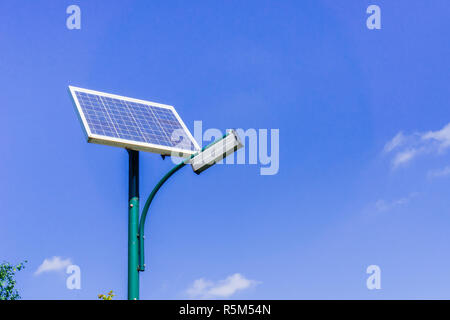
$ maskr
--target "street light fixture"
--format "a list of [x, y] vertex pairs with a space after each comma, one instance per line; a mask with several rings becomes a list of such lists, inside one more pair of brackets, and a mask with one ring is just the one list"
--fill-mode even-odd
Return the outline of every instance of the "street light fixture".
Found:
[[243, 146], [235, 130], [230, 130], [227, 134], [220, 139], [207, 146], [203, 151], [196, 155], [194, 155], [191, 161], [191, 166], [195, 173], [199, 174], [213, 165], [219, 161], [225, 158], [239, 149]]

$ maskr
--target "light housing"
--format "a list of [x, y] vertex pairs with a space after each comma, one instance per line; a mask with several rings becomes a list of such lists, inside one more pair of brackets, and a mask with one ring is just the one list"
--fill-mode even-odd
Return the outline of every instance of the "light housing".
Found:
[[243, 145], [239, 137], [234, 129], [229, 131], [226, 135], [220, 139], [214, 142], [206, 147], [199, 153], [192, 158], [190, 162], [193, 170], [195, 173], [199, 174], [221, 160], [225, 158], [239, 149], [243, 147]]

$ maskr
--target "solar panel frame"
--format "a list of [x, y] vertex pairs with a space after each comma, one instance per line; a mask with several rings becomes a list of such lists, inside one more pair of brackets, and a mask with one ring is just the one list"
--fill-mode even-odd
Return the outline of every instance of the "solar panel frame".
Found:
[[[138, 151], [143, 151], [155, 153], [163, 155], [170, 155], [174, 154], [184, 157], [197, 153], [200, 149], [198, 144], [190, 132], [173, 106], [149, 101], [122, 96], [83, 88], [72, 86], [68, 86], [69, 92], [86, 139], [88, 142], [93, 143], [119, 147], [125, 148]], [[85, 114], [78, 98], [76, 92], [90, 94], [107, 98], [117, 99], [122, 101], [147, 105], [158, 108], [167, 109], [172, 112], [190, 141], [193, 145], [195, 150], [191, 150], [145, 142], [138, 141], [103, 135], [93, 133], [88, 122]]]

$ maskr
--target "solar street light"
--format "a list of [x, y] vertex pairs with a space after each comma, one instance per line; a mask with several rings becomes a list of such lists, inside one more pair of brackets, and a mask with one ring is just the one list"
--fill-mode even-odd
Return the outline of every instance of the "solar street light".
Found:
[[[145, 270], [144, 249], [144, 229], [146, 217], [151, 203], [156, 194], [163, 184], [176, 172], [187, 164], [191, 164], [194, 172], [198, 174], [243, 146], [236, 132], [232, 130], [218, 140], [201, 149], [183, 122], [173, 106], [75, 87], [69, 85], [69, 93], [71, 97], [85, 136], [88, 142], [126, 148], [129, 154], [128, 241], [128, 300], [139, 300], [139, 272]], [[158, 183], [152, 191], [145, 204], [141, 216], [139, 212], [139, 151], [144, 151], [167, 155], [176, 154], [186, 157], [183, 161], [170, 170]]]

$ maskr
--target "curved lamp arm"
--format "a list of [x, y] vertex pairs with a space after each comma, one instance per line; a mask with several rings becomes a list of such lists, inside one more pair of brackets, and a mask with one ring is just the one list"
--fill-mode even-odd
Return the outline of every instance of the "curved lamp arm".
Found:
[[145, 271], [144, 248], [144, 227], [147, 214], [151, 203], [156, 194], [161, 187], [173, 174], [186, 165], [186, 163], [192, 158], [188, 158], [177, 165], [168, 172], [158, 183], [153, 189], [144, 206], [140, 220], [139, 229], [139, 271]]

